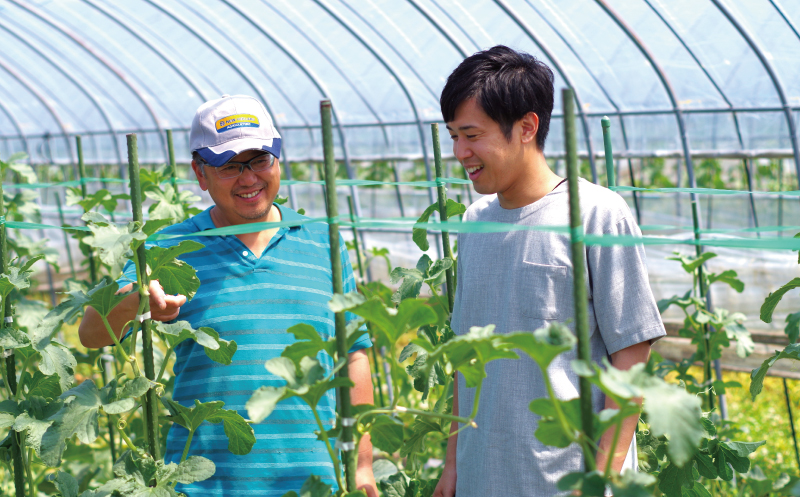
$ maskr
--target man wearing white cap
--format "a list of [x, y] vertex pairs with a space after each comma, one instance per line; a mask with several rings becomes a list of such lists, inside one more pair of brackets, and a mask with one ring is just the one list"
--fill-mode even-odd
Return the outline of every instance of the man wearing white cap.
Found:
[[[184, 341], [176, 348], [174, 400], [186, 406], [218, 400], [247, 418], [245, 404], [255, 390], [264, 385], [280, 386], [284, 381], [264, 370], [264, 362], [278, 355], [295, 340], [286, 330], [297, 323], [311, 323], [325, 340], [334, 335], [334, 315], [326, 305], [331, 296], [330, 250], [327, 225], [299, 222], [306, 219], [287, 207], [274, 204], [280, 184], [280, 136], [262, 104], [249, 96], [227, 96], [202, 104], [194, 117], [190, 137], [192, 166], [202, 190], [207, 191], [216, 205], [182, 223], [166, 228], [162, 233], [188, 235], [210, 229], [261, 222], [298, 221], [297, 225], [229, 236], [199, 236], [155, 242], [160, 246], [170, 246], [186, 239], [197, 240], [205, 248], [179, 257], [195, 268], [202, 285], [191, 301], [180, 295], [166, 295], [157, 281], [151, 282], [150, 295], [152, 318], [161, 321], [186, 320], [194, 327], [212, 326], [224, 340], [236, 340], [238, 348], [231, 364], [225, 367], [211, 361], [195, 341]], [[294, 398], [280, 403], [269, 418], [253, 426], [257, 441], [250, 453], [241, 457], [230, 453], [222, 425], [204, 424], [194, 433], [188, 454], [206, 456], [216, 463], [216, 473], [210, 479], [175, 488], [191, 497], [202, 495], [248, 496], [259, 495], [278, 496], [290, 490], [297, 491], [311, 474], [321, 476], [324, 482], [335, 485], [333, 466], [323, 443], [317, 440], [314, 415], [301, 400]], [[350, 350], [350, 376], [356, 385], [351, 392], [353, 404], [373, 404], [373, 392], [367, 355], [363, 349], [372, 345], [365, 333]], [[94, 348], [111, 344], [100, 317], [90, 307], [79, 329], [83, 345]], [[378, 497], [372, 470], [372, 448], [368, 435], [360, 441], [357, 483], [370, 496]], [[113, 329], [122, 336], [124, 325], [136, 315], [139, 295], [133, 294], [108, 317]], [[167, 440], [166, 461], [179, 462], [189, 433], [176, 424], [171, 427]], [[331, 389], [318, 404], [319, 415], [328, 427], [335, 418], [336, 397]], [[340, 243], [345, 293], [355, 291], [355, 282], [345, 245]], [[135, 280], [135, 268], [128, 263], [119, 286]], [[327, 372], [334, 368], [330, 357], [320, 352], [318, 358]], [[131, 290], [130, 283], [120, 291]]]

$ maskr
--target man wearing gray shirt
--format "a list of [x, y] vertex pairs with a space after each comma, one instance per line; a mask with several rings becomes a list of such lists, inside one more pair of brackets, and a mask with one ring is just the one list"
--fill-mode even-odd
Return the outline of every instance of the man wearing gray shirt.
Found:
[[[448, 78], [439, 103], [452, 140], [454, 153], [465, 169], [477, 192], [486, 195], [468, 208], [463, 220], [497, 222], [532, 226], [569, 225], [567, 184], [548, 168], [543, 152], [553, 106], [553, 71], [532, 56], [499, 45], [465, 59]], [[528, 410], [530, 401], [547, 395], [538, 366], [527, 356], [517, 360], [497, 360], [488, 364], [476, 420], [478, 429], [467, 429], [449, 439], [445, 467], [433, 497], [518, 496], [552, 497], [559, 494], [556, 484], [566, 473], [582, 470], [582, 451], [575, 445], [562, 449], [545, 446], [533, 436], [539, 418]], [[451, 325], [456, 334], [466, 334], [472, 326], [496, 325], [496, 332], [532, 331], [553, 322], [564, 322], [574, 318], [570, 239], [566, 235], [541, 231], [520, 230], [503, 233], [463, 233], [458, 236], [458, 283]], [[643, 246], [588, 246], [585, 251], [592, 355], [597, 363], [607, 356], [617, 369], [626, 369], [649, 358], [651, 342], [666, 334], [648, 282]], [[590, 234], [641, 235], [624, 199], [605, 188], [580, 180], [581, 209], [585, 231]], [[634, 435], [637, 416], [626, 419], [617, 447], [612, 448], [612, 432], [602, 435], [596, 462], [602, 468], [610, 456], [614, 470], [621, 471]], [[560, 355], [548, 369], [557, 397], [567, 399], [578, 397], [578, 378], [569, 365], [576, 356], [574, 351]], [[459, 374], [454, 387], [454, 414], [470, 412], [475, 393]], [[596, 391], [593, 399], [596, 411], [615, 406]], [[454, 422], [450, 432], [460, 427]]]

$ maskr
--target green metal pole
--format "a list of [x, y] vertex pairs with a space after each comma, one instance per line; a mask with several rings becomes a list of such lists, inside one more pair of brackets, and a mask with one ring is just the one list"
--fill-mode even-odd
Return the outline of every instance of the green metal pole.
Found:
[[[137, 143], [137, 134], [127, 134], [128, 160], [133, 221], [143, 223], [143, 217]], [[147, 435], [149, 452], [156, 460], [160, 459], [159, 448], [158, 403], [154, 389], [149, 389], [145, 395], [144, 404], [145, 426]], [[142, 336], [142, 351], [145, 376], [152, 381], [155, 377], [153, 351], [152, 332], [149, 319], [143, 319], [141, 324]], [[150, 310], [149, 299], [149, 277], [146, 270], [146, 247], [142, 244], [136, 249], [137, 265], [141, 270], [141, 278], [139, 292], [140, 299], [143, 299], [143, 306], [140, 302], [142, 315], [148, 315]]]
[[[73, 259], [69, 242], [69, 238], [66, 231], [64, 231], [64, 240], [66, 252], [68, 259], [72, 278], [75, 279], [76, 277], [76, 273]], [[63, 226], [66, 224], [65, 221], [63, 210], [59, 194], [55, 191], [54, 195], [57, 208], [61, 225]]]
[[[574, 281], [575, 326], [578, 342], [578, 359], [588, 363], [592, 361], [589, 337], [588, 304], [585, 276], [585, 252], [583, 240], [583, 229], [580, 209], [578, 168], [574, 102], [572, 89], [567, 88], [562, 90], [566, 160], [569, 198], [572, 258]], [[584, 453], [585, 471], [593, 471], [595, 458], [593, 424], [592, 387], [588, 379], [580, 377], [579, 384], [582, 429], [590, 443], [584, 445]]]
[[800, 450], [798, 447], [798, 443], [797, 436], [795, 428], [794, 419], [792, 408], [791, 399], [786, 378], [783, 378], [783, 385], [786, 404], [788, 412], [788, 416], [791, 432], [795, 454], [797, 463], [800, 469]]
[[610, 120], [606, 115], [601, 119], [601, 123], [603, 132], [605, 155], [605, 159], [608, 187], [610, 188], [616, 186], [615, 170], [612, 151], [612, 146], [610, 132]]
[[166, 136], [168, 148], [168, 156], [170, 167], [171, 182], [173, 187], [174, 192], [177, 198], [177, 175], [172, 130], [167, 128], [166, 132]]
[[[19, 433], [11, 429], [11, 452], [14, 471], [15, 497], [25, 497], [25, 469], [22, 458], [23, 440]], [[15, 353], [13, 349], [4, 350], [7, 385], [11, 394], [16, 396], [17, 390]], [[0, 226], [0, 271], [8, 274], [8, 265], [7, 240], [5, 224]], [[11, 301], [8, 297], [3, 304], [0, 313], [0, 327], [6, 327], [6, 318], [11, 317], [12, 311]], [[3, 189], [0, 181], [0, 217], [4, 217], [5, 211]]]
[[[76, 135], [76, 146], [78, 161], [78, 172], [81, 183], [81, 192], [84, 199], [87, 197], [87, 186], [85, 182], [85, 167], [82, 146], [82, 140], [80, 135]], [[90, 281], [92, 286], [96, 285], [98, 280], [96, 261], [94, 257], [94, 250], [89, 247], [89, 256], [88, 261]]]
[[[339, 249], [339, 225], [337, 221], [338, 213], [336, 193], [336, 168], [331, 120], [332, 108], [330, 100], [322, 100], [320, 104], [323, 141], [327, 207], [327, 215], [329, 219], [329, 230], [333, 293], [338, 294], [343, 294], [342, 268], [341, 257]], [[353, 438], [353, 426], [350, 422], [351, 418], [350, 387], [341, 387], [339, 391], [339, 412], [342, 423], [342, 429], [340, 440], [343, 453], [342, 457], [345, 467], [346, 491], [356, 491], [356, 479], [357, 453]], [[346, 330], [346, 324], [344, 312], [335, 313], [335, 324], [338, 359], [346, 361], [337, 374], [341, 377], [349, 378], [348, 356]]]
[[[431, 127], [433, 146], [435, 170], [437, 181], [443, 177], [439, 133], [439, 128], [437, 123], [432, 123]], [[446, 282], [449, 311], [452, 313], [454, 305], [455, 283], [453, 268], [452, 266], [446, 270]], [[437, 188], [439, 212], [441, 221], [443, 222], [447, 221], [447, 209], [446, 205], [447, 201], [446, 190], [443, 184], [438, 184]], [[445, 257], [454, 260], [449, 239], [449, 232], [441, 231], [441, 239]]]

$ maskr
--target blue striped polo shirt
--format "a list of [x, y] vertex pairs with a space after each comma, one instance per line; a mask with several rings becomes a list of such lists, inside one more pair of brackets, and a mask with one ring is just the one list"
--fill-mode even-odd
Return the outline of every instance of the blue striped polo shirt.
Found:
[[[265, 369], [264, 362], [280, 355], [284, 348], [294, 342], [294, 336], [285, 331], [299, 322], [313, 325], [324, 339], [335, 336], [334, 315], [326, 305], [333, 295], [328, 226], [322, 223], [312, 223], [280, 229], [259, 258], [235, 236], [205, 236], [178, 238], [154, 242], [160, 246], [172, 246], [187, 238], [202, 243], [206, 248], [179, 257], [194, 267], [202, 284], [193, 299], [182, 306], [177, 320], [186, 320], [195, 328], [206, 326], [215, 329], [223, 339], [236, 341], [238, 348], [230, 365], [222, 365], [209, 360], [202, 347], [192, 340], [184, 341], [176, 348], [174, 400], [190, 408], [196, 399], [202, 402], [223, 400], [225, 409], [235, 410], [248, 420], [245, 404], [256, 389], [263, 385], [282, 386], [286, 382]], [[216, 465], [216, 473], [208, 480], [187, 485], [179, 484], [175, 489], [191, 497], [211, 495], [240, 496], [279, 496], [290, 490], [298, 490], [310, 475], [318, 475], [336, 488], [333, 467], [324, 445], [313, 432], [318, 429], [310, 408], [298, 397], [282, 401], [267, 419], [253, 426], [257, 441], [248, 455], [237, 456], [227, 450], [228, 441], [221, 423], [216, 425], [205, 422], [195, 433], [188, 454], [210, 458]], [[215, 228], [209, 209], [181, 223], [162, 230], [159, 234], [189, 234]], [[165, 461], [179, 463], [189, 431], [175, 423], [167, 436]], [[328, 429], [335, 419], [336, 393], [331, 389], [319, 403], [318, 412]], [[356, 285], [345, 244], [340, 241], [345, 293], [356, 291]], [[307, 219], [287, 207], [279, 207], [284, 221]], [[350, 352], [372, 346], [366, 333], [352, 348]], [[318, 358], [327, 372], [333, 368], [332, 358], [321, 352]], [[135, 279], [135, 269], [129, 261], [121, 284]]]

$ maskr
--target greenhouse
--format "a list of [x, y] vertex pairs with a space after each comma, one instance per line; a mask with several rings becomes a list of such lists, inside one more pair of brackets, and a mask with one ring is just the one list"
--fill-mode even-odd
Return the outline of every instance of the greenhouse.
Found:
[[[212, 0], [206, 1], [0, 0], [0, 163], [3, 180], [0, 208], [0, 343], [5, 351], [0, 402], [0, 495], [81, 497], [131, 495], [451, 496], [443, 483], [453, 423], [465, 445], [490, 419], [477, 400], [497, 385], [495, 364], [522, 360], [553, 396], [521, 399], [534, 428], [524, 434], [544, 451], [571, 450], [582, 463], [558, 483], [559, 495], [749, 496], [800, 495], [800, 451], [796, 433], [800, 408], [800, 264], [800, 2], [785, 0]], [[458, 132], [444, 120], [440, 98], [450, 75], [467, 57], [498, 45], [535, 56], [553, 71], [554, 105], [543, 158], [572, 200], [579, 190], [577, 177], [617, 193], [641, 232], [595, 233], [579, 216], [563, 223], [507, 227], [474, 219], [487, 200], [458, 149]], [[513, 280], [485, 281], [461, 267], [461, 241], [542, 231], [574, 250], [639, 251], [666, 336], [653, 338], [648, 365], [619, 368], [610, 345], [602, 361], [582, 348], [590, 340], [606, 340], [603, 312], [593, 310], [607, 290], [595, 269], [567, 268], [570, 310], [532, 321], [545, 328], [520, 330], [484, 322], [460, 334], [454, 318], [459, 285], [479, 282], [500, 303], [518, 302]], [[253, 96], [274, 126], [279, 161], [274, 182], [278, 217], [220, 224], [218, 192], [205, 171], [221, 169], [195, 147], [201, 104]], [[239, 273], [207, 255], [215, 243], [230, 245], [269, 277], [239, 294], [225, 282]], [[634, 414], [641, 413], [623, 473], [605, 452]], [[320, 315], [306, 321], [293, 285], [315, 280], [320, 265], [327, 287], [310, 291]], [[374, 485], [356, 484], [355, 464], [371, 442]], [[368, 396], [348, 383], [362, 355], [373, 383]], [[581, 387], [572, 394], [559, 390], [552, 368], [561, 361]], [[477, 392], [472, 413], [452, 409], [464, 383]], [[188, 297], [170, 318], [153, 307], [153, 282], [167, 310], [173, 297]], [[230, 178], [259, 175], [258, 155], [245, 157]], [[312, 252], [311, 259], [276, 259], [273, 236], [285, 244], [283, 254]], [[192, 236], [177, 228], [202, 217], [208, 234]], [[593, 415], [589, 387], [613, 404]], [[88, 322], [96, 323], [104, 337], [87, 345]], [[608, 287], [635, 287], [627, 272]], [[210, 310], [234, 306], [230, 314], [198, 319]], [[331, 248], [341, 236], [343, 264]], [[249, 474], [230, 468], [253, 460]], [[480, 260], [491, 271], [501, 255]], [[278, 427], [307, 423], [306, 433]], [[264, 246], [249, 242], [270, 231]], [[113, 317], [128, 305], [128, 319]]]

